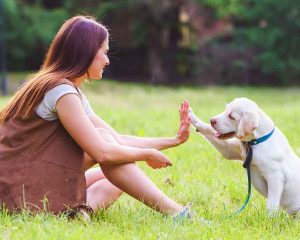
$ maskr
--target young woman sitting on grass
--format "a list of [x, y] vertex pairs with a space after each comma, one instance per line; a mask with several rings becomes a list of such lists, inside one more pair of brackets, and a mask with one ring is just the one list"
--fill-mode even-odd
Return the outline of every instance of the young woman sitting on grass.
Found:
[[[188, 116], [189, 103], [185, 100], [180, 110], [180, 126], [176, 137], [166, 138], [148, 138], [120, 135], [103, 120], [94, 113], [88, 101], [80, 89], [85, 80], [101, 80], [104, 68], [110, 63], [107, 55], [109, 48], [109, 38], [107, 29], [90, 17], [78, 16], [70, 19], [63, 24], [52, 43], [40, 71], [20, 88], [0, 113], [0, 202], [10, 211], [19, 211], [25, 208], [34, 211], [46, 210], [53, 213], [59, 213], [69, 209], [76, 209], [86, 205], [95, 211], [102, 208], [107, 208], [124, 192], [141, 201], [148, 206], [158, 211], [171, 215], [181, 214], [186, 212], [185, 208], [168, 197], [154, 185], [134, 162], [144, 161], [154, 169], [172, 166], [171, 162], [160, 150], [176, 146], [185, 142], [189, 136], [190, 120]], [[99, 168], [90, 168], [99, 163]]]

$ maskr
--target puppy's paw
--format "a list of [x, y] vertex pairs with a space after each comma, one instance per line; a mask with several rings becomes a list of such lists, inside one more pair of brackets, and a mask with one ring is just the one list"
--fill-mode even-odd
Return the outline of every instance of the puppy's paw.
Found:
[[275, 207], [272, 207], [267, 209], [268, 213], [268, 217], [273, 218], [275, 218], [279, 216], [280, 214], [280, 213], [279, 209]]
[[201, 128], [202, 124], [202, 121], [193, 113], [192, 108], [189, 108], [189, 115], [191, 120], [191, 124], [197, 129], [197, 128]]
[[192, 125], [194, 126], [195, 120], [195, 116], [191, 107], [190, 107], [188, 111], [189, 115], [189, 116], [191, 120]]
[[199, 120], [193, 112], [192, 108], [190, 106], [189, 111], [189, 116], [191, 120], [192, 125], [195, 127], [196, 127], [197, 123]]

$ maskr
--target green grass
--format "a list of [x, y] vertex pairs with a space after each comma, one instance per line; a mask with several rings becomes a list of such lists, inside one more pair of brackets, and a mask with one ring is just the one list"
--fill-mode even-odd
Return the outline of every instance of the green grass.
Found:
[[[144, 164], [138, 164], [164, 192], [180, 203], [185, 204], [189, 202], [193, 203], [193, 209], [196, 213], [194, 220], [181, 224], [164, 217], [124, 194], [107, 212], [99, 212], [90, 224], [85, 224], [77, 220], [69, 221], [63, 217], [40, 214], [32, 217], [27, 214], [15, 215], [0, 214], [0, 239], [295, 239], [299, 238], [300, 226], [296, 220], [282, 212], [274, 218], [268, 218], [265, 206], [265, 199], [254, 190], [248, 208], [235, 217], [229, 216], [242, 205], [247, 192], [246, 172], [238, 162], [224, 160], [204, 139], [192, 130], [189, 141], [179, 147], [163, 151], [173, 162], [173, 166], [166, 169], [158, 170], [151, 169]], [[300, 128], [298, 122], [300, 115], [300, 89], [296, 89], [240, 87], [188, 87], [172, 88], [120, 83], [109, 81], [103, 81], [85, 85], [84, 90], [95, 112], [121, 133], [142, 136], [172, 136], [176, 134], [178, 123], [178, 110], [181, 102], [185, 99], [189, 99], [194, 112], [207, 122], [210, 117], [223, 111], [225, 103], [236, 97], [245, 96], [250, 98], [257, 102], [274, 121], [279, 128], [285, 133], [296, 153], [300, 153]], [[211, 221], [210, 226], [198, 220], [200, 216]], [[1, 106], [9, 99], [0, 97]]]

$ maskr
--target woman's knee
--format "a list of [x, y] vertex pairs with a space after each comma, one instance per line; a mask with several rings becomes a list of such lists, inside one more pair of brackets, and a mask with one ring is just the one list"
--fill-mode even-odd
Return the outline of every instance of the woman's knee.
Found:
[[87, 190], [87, 204], [93, 208], [94, 210], [100, 207], [105, 209], [108, 207], [122, 195], [123, 191], [118, 188], [111, 183], [106, 179], [103, 179], [96, 182], [90, 186]]
[[138, 166], [134, 163], [125, 163], [121, 164], [100, 164], [100, 166], [104, 175], [108, 180], [114, 184], [120, 180], [128, 177], [128, 174], [134, 174], [136, 168], [138, 168]]
[[87, 190], [88, 193], [96, 194], [97, 195], [101, 193], [103, 196], [112, 197], [118, 197], [124, 192], [118, 188], [106, 179], [101, 179], [92, 184]]
[[86, 183], [86, 188], [87, 188], [97, 181], [98, 181], [105, 178], [105, 177], [100, 167], [95, 167], [97, 168], [92, 168], [88, 169], [85, 173]]

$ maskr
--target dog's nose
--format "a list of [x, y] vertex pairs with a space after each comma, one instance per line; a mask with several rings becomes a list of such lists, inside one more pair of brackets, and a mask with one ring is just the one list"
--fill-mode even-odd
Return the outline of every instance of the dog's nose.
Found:
[[217, 122], [215, 119], [211, 119], [210, 122], [213, 127]]

